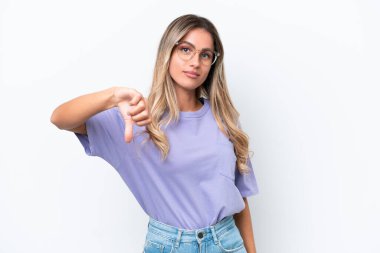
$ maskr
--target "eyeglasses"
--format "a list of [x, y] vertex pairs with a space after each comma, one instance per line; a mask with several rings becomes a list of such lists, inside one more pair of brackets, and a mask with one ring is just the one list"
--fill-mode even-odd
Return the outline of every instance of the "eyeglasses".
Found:
[[217, 58], [220, 54], [218, 52], [207, 49], [196, 50], [194, 46], [188, 42], [183, 41], [183, 42], [179, 41], [175, 43], [176, 47], [176, 51], [178, 55], [182, 60], [186, 61], [190, 60], [198, 51], [201, 62], [205, 65], [209, 66], [215, 63], [217, 59]]

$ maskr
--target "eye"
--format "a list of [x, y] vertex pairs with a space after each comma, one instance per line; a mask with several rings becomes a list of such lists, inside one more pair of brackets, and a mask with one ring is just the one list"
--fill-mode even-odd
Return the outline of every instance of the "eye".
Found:
[[186, 54], [190, 53], [191, 51], [191, 49], [187, 47], [181, 47], [180, 50], [181, 51]]
[[202, 52], [201, 57], [205, 59], [211, 59], [212, 58], [212, 54], [209, 52]]

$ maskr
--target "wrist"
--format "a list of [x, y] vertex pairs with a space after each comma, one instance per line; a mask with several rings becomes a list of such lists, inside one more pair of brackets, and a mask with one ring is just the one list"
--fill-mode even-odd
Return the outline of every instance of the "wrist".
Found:
[[104, 93], [106, 98], [107, 103], [106, 101], [107, 106], [106, 104], [107, 109], [109, 109], [118, 105], [117, 97], [115, 95], [115, 91], [117, 87], [113, 87], [115, 86], [109, 88], [105, 90], [104, 89]]

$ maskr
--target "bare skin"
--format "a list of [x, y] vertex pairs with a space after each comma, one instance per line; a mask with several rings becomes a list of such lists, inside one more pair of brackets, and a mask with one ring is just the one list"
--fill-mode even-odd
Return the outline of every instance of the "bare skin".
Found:
[[[173, 53], [170, 63], [169, 71], [173, 79], [176, 83], [175, 87], [180, 109], [182, 111], [196, 111], [202, 106], [200, 102], [196, 100], [195, 93], [195, 89], [201, 85], [206, 80], [211, 67], [203, 65], [201, 62], [198, 54], [194, 55], [192, 59], [188, 61], [184, 61], [175, 53]], [[248, 202], [246, 198], [243, 198], [245, 203], [245, 209], [241, 212], [234, 215], [237, 227], [238, 227], [244, 242], [247, 253], [256, 253], [255, 243], [254, 238], [252, 225]], [[197, 49], [206, 48], [214, 50], [212, 37], [205, 29], [193, 29], [183, 38], [180, 40], [189, 42], [194, 45]], [[199, 74], [199, 76], [195, 78], [190, 78], [184, 75], [183, 71], [192, 71]]]
[[[104, 110], [118, 106], [125, 122], [125, 141], [129, 143], [133, 137], [133, 123], [141, 126], [149, 124], [151, 121], [149, 110], [146, 100], [137, 90], [131, 88], [121, 87], [112, 87], [105, 90], [80, 96], [69, 101], [57, 107], [51, 116], [51, 122], [61, 129], [83, 134], [87, 134], [85, 122], [92, 116]], [[174, 52], [170, 58], [169, 72], [175, 83], [175, 88], [179, 109], [181, 111], [196, 111], [203, 106], [195, 96], [195, 89], [202, 85], [209, 73], [211, 66], [206, 66], [201, 63], [198, 52], [193, 58], [188, 61], [184, 61]], [[234, 215], [235, 220], [244, 242], [247, 253], [256, 253], [255, 243], [253, 233], [252, 225], [248, 203], [246, 198], [243, 198], [246, 205], [245, 209], [241, 212]], [[193, 29], [181, 40], [185, 40], [194, 45], [196, 49], [207, 48], [214, 50], [212, 37], [205, 29]], [[198, 75], [192, 78], [186, 75], [187, 71], [194, 72]]]
[[[180, 111], [196, 111], [203, 105], [197, 99], [195, 95], [195, 89], [202, 85], [206, 79], [211, 68], [211, 66], [206, 66], [201, 63], [199, 53], [195, 54], [189, 61], [185, 61], [180, 58], [176, 52], [173, 52], [170, 61], [169, 72], [175, 83], [175, 89]], [[194, 45], [196, 49], [207, 48], [214, 50], [212, 37], [210, 33], [203, 29], [198, 28], [190, 31], [180, 40], [183, 41], [187, 41]], [[189, 78], [183, 71], [189, 71], [197, 73], [199, 75], [195, 78]]]
[[120, 87], [111, 87], [111, 88], [77, 97], [58, 106], [53, 112], [50, 121], [60, 129], [61, 129], [82, 134], [87, 134], [85, 122], [92, 116], [100, 112], [118, 106], [125, 122], [125, 141], [129, 143], [133, 137], [132, 125], [135, 124], [141, 126], [149, 124], [151, 121], [150, 115], [146, 100], [139, 92], [132, 88]]
[[239, 213], [234, 214], [234, 217], [236, 225], [239, 229], [241, 236], [242, 236], [247, 253], [256, 253], [256, 250], [254, 236], [251, 218], [249, 206], [246, 196], [243, 199], [245, 203], [245, 208]]

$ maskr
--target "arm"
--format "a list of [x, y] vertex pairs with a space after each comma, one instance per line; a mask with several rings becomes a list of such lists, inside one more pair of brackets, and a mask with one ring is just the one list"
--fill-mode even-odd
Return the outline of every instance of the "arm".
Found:
[[234, 214], [235, 223], [239, 230], [244, 242], [245, 247], [247, 251], [247, 253], [256, 253], [255, 243], [254, 238], [252, 225], [249, 207], [249, 205], [246, 197], [244, 197], [245, 207], [240, 213]]
[[85, 123], [87, 119], [96, 114], [100, 112], [113, 107], [116, 105], [114, 99], [114, 87], [104, 90], [93, 93], [80, 96], [69, 101], [64, 103], [56, 108], [53, 112], [51, 116], [50, 121], [60, 129], [79, 132], [85, 134], [86, 132]]

